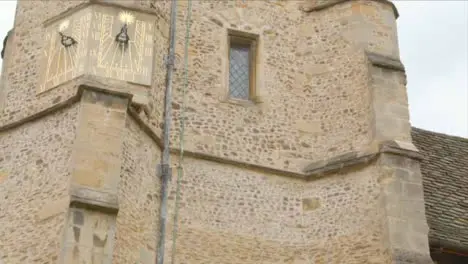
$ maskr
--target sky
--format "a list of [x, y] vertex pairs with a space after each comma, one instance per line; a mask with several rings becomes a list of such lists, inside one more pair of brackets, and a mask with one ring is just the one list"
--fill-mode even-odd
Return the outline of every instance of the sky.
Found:
[[[401, 17], [397, 20], [401, 59], [406, 68], [408, 79], [407, 85], [410, 111], [411, 124], [416, 127], [437, 132], [464, 137], [468, 138], [468, 1], [432, 1], [400, 0], [395, 2]], [[0, 37], [1, 41], [13, 25], [16, 5], [16, 1], [1, 0], [0, 5]]]

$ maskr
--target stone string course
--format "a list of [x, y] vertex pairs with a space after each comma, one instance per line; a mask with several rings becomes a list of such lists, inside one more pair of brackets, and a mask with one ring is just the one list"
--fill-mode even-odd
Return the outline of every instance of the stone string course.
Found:
[[[395, 141], [388, 141], [380, 144], [376, 148], [372, 145], [363, 151], [359, 151], [351, 152], [333, 157], [329, 159], [314, 162], [308, 165], [304, 168], [302, 173], [296, 173], [288, 171], [271, 169], [266, 167], [240, 162], [226, 158], [218, 157], [207, 154], [187, 151], [186, 155], [211, 161], [215, 161], [227, 164], [265, 171], [265, 170], [275, 174], [306, 179], [311, 179], [323, 176], [323, 174], [333, 173], [346, 168], [368, 163], [375, 159], [380, 153], [392, 153], [416, 159], [422, 159], [421, 154], [418, 154], [418, 150], [401, 142]], [[0, 132], [9, 130], [21, 126], [26, 123], [34, 121], [55, 112], [74, 104], [79, 101], [84, 91], [88, 90], [127, 98], [131, 100], [133, 95], [114, 91], [94, 87], [96, 86], [80, 85], [77, 93], [63, 102], [52, 106], [36, 114], [1, 127]], [[162, 140], [151, 128], [150, 124], [134, 108], [139, 106], [131, 104], [133, 107], [127, 109], [128, 114], [132, 117], [142, 131], [147, 134], [158, 147], [162, 149]], [[94, 198], [105, 203], [113, 204], [117, 204], [112, 197]], [[87, 192], [83, 189], [77, 188], [75, 196], [78, 202], [82, 196], [88, 196], [80, 193]], [[175, 154], [180, 152], [180, 148], [172, 147], [171, 152]], [[90, 194], [88, 195], [95, 196], [100, 194]], [[117, 205], [109, 207], [119, 207]]]

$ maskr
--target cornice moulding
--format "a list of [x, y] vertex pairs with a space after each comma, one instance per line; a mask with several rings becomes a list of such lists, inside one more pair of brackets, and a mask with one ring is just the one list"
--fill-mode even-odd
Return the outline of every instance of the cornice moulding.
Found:
[[[308, 6], [304, 3], [300, 8], [301, 10], [305, 12], [313, 12], [322, 10], [335, 6], [335, 5], [350, 1], [355, 1], [353, 0], [329, 0], [329, 1], [325, 3]], [[390, 5], [394, 13], [395, 19], [399, 19], [399, 14], [398, 10], [392, 1], [386, 0], [368, 0], [370, 1], [374, 1], [379, 2]]]
[[365, 53], [368, 59], [371, 63], [373, 66], [402, 72], [405, 72], [405, 68], [402, 62], [398, 59], [397, 59], [387, 56], [382, 55], [377, 53], [366, 51]]

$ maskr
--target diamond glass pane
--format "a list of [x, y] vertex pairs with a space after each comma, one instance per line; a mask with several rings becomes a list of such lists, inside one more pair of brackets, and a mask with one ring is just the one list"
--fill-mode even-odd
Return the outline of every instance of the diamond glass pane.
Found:
[[249, 57], [250, 47], [248, 46], [235, 45], [230, 47], [230, 57], [229, 88], [230, 96], [239, 99], [248, 100], [250, 92], [250, 55]]

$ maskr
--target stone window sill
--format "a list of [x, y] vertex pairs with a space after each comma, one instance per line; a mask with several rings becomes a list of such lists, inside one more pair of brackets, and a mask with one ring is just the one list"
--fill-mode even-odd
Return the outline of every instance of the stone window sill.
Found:
[[226, 103], [236, 105], [247, 107], [253, 107], [263, 102], [259, 99], [261, 98], [254, 98], [247, 100], [238, 99], [230, 97], [226, 97], [222, 99], [221, 100], [222, 103]]

